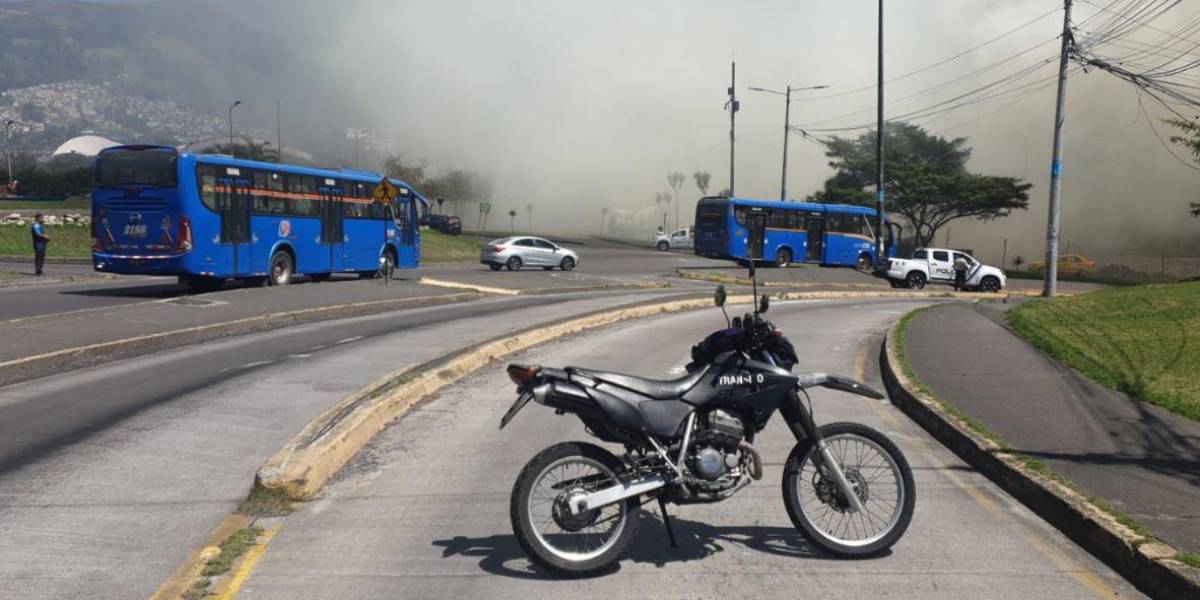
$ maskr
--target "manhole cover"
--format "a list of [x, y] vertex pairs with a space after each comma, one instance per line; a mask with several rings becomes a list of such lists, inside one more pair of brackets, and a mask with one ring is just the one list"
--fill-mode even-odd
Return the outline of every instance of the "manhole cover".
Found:
[[190, 297], [180, 297], [164, 301], [166, 302], [183, 306], [200, 307], [214, 306], [219, 303], [216, 301]]

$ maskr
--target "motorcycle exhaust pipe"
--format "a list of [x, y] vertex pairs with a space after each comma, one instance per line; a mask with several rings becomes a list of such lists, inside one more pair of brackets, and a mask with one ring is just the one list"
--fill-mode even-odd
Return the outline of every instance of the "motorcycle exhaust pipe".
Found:
[[571, 498], [569, 508], [574, 515], [590, 510], [595, 510], [620, 501], [656, 490], [665, 486], [668, 481], [666, 477], [658, 474], [628, 483], [624, 482], [593, 492]]
[[750, 458], [749, 473], [754, 480], [761, 480], [763, 475], [762, 460], [758, 452], [746, 441], [743, 440], [739, 442], [738, 448]]

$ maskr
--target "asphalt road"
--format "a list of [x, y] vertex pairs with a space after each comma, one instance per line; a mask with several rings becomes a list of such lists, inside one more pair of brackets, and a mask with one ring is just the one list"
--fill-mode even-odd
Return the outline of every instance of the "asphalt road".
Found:
[[[671, 550], [656, 515], [646, 512], [629, 554], [616, 572], [583, 581], [554, 581], [530, 566], [512, 537], [508, 514], [510, 489], [521, 466], [539, 450], [558, 441], [589, 439], [577, 420], [532, 404], [503, 431], [496, 430], [499, 418], [513, 400], [512, 387], [499, 364], [448, 388], [379, 435], [319, 498], [287, 517], [239, 596], [244, 599], [365, 598], [876, 598], [1007, 598], [1059, 600], [1102, 597], [1141, 597], [1128, 584], [948, 452], [889, 404], [825, 390], [813, 394], [817, 423], [851, 419], [884, 430], [899, 444], [914, 468], [917, 490], [916, 513], [907, 534], [886, 557], [859, 561], [834, 560], [808, 546], [792, 527], [780, 499], [780, 470], [794, 440], [777, 418], [755, 442], [766, 462], [766, 477], [724, 503], [676, 508], [674, 523], [681, 547]], [[838, 301], [776, 304], [770, 315], [795, 341], [805, 369], [857, 374], [882, 389], [874, 366], [883, 330], [917, 302]], [[653, 376], [680, 370], [691, 344], [724, 322], [714, 309], [627, 323], [546, 345], [513, 360], [558, 365], [583, 365]]]
[[646, 293], [586, 293], [545, 296], [489, 298], [472, 303], [440, 306], [304, 325], [182, 348], [0, 388], [0, 598], [40, 600], [54, 598], [146, 598], [246, 495], [258, 466], [323, 410], [394, 369], [423, 362], [447, 351], [538, 323], [645, 299]]

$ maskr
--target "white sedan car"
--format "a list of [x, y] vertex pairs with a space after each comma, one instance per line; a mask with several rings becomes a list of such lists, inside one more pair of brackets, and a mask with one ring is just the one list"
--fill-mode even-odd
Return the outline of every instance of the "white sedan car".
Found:
[[511, 271], [517, 271], [524, 267], [540, 267], [548, 271], [558, 267], [565, 271], [569, 271], [575, 268], [579, 261], [578, 255], [573, 251], [541, 238], [522, 236], [515, 236], [494, 240], [481, 247], [481, 263], [487, 265], [494, 271], [506, 268]]

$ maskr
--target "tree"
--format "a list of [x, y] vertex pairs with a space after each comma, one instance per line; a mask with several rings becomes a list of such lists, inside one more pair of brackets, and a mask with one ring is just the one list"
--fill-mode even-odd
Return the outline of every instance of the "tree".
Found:
[[669, 196], [667, 196], [662, 193], [657, 193], [655, 201], [656, 206], [663, 215], [663, 225], [660, 226], [660, 230], [665, 230], [667, 223], [667, 214], [665, 206], [669, 201]]
[[216, 145], [214, 149], [218, 154], [224, 154], [242, 159], [253, 160], [265, 162], [279, 162], [279, 153], [268, 140], [257, 141], [247, 138], [236, 142], [232, 146], [228, 143]]
[[729, 188], [723, 188], [716, 194], [720, 197], [730, 198], [733, 194]]
[[711, 175], [708, 172], [698, 171], [693, 174], [693, 176], [697, 187], [703, 196], [707, 196], [709, 192], [707, 192]]
[[[907, 221], [917, 246], [929, 245], [942, 227], [955, 220], [965, 218], [988, 221], [1007, 216], [1014, 210], [1028, 208], [1028, 190], [1033, 186], [1015, 178], [975, 174], [967, 171], [966, 164], [971, 152], [964, 138], [949, 139], [929, 134], [920, 127], [905, 123], [889, 123], [885, 135], [885, 211], [899, 214]], [[853, 139], [834, 137], [827, 145], [826, 155], [835, 172], [815, 195], [819, 202], [856, 204], [874, 207], [875, 149], [875, 132], [869, 132]]]
[[515, 233], [515, 218], [518, 214], [516, 210], [511, 210], [507, 213], [510, 217], [510, 233]]
[[[1194, 160], [1200, 161], [1200, 124], [1194, 121], [1188, 121], [1180, 119], [1172, 119], [1164, 121], [1169, 125], [1173, 126], [1183, 132], [1187, 136], [1181, 135], [1174, 135], [1170, 137], [1170, 141], [1176, 144], [1183, 146], [1189, 150], [1192, 155]], [[1200, 202], [1190, 202], [1190, 212], [1193, 217], [1200, 218]]]
[[674, 172], [667, 175], [667, 180], [673, 191], [674, 196], [675, 216], [675, 227], [679, 226], [678, 211], [679, 204], [678, 199], [678, 190], [685, 180], [685, 176], [679, 172]]
[[1020, 255], [1013, 257], [1012, 262], [1016, 271], [1020, 271], [1021, 266], [1026, 262], [1024, 258]]
[[532, 203], [530, 203], [525, 206], [525, 208], [528, 214], [529, 220], [529, 230], [532, 234], [533, 231], [532, 220], [532, 214], [534, 207]]

